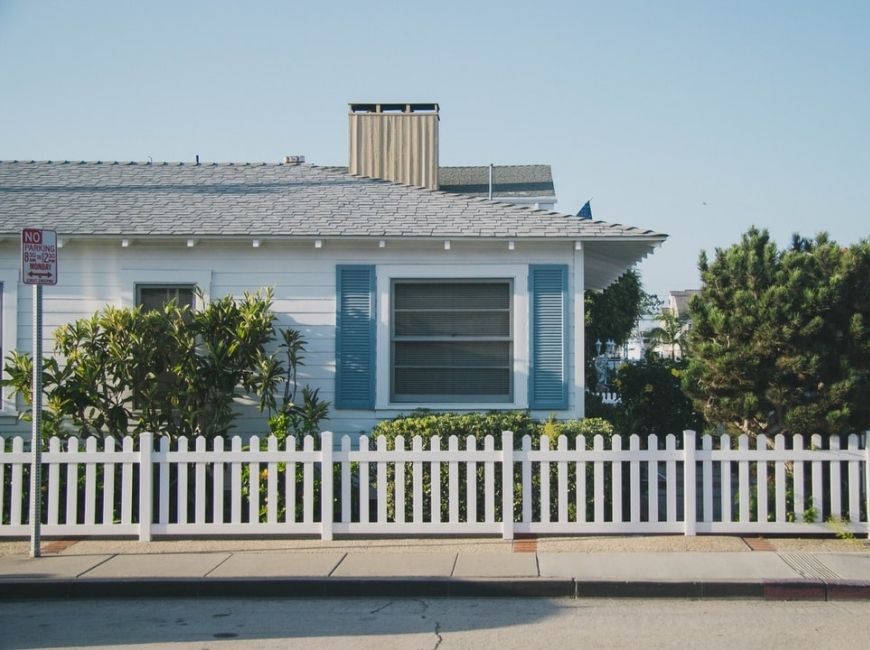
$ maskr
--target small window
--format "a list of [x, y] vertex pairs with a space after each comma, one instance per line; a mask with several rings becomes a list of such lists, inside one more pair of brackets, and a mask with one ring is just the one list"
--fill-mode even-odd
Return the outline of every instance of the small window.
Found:
[[192, 310], [195, 306], [195, 285], [173, 285], [169, 284], [153, 285], [143, 285], [136, 286], [136, 305], [142, 307], [144, 311], [160, 310], [173, 299], [179, 307], [188, 305]]
[[511, 402], [513, 397], [512, 284], [509, 280], [395, 280], [392, 285], [391, 362], [391, 400], [397, 402], [447, 403], [454, 402]]

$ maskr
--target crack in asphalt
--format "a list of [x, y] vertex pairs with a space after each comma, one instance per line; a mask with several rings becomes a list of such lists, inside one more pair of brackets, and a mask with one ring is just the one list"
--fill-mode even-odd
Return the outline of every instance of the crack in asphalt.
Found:
[[441, 627], [439, 622], [437, 620], [435, 623], [434, 633], [437, 637], [437, 641], [435, 645], [432, 650], [437, 650], [441, 644], [443, 640], [443, 638], [440, 632]]
[[374, 614], [379, 612], [383, 610], [392, 605], [394, 601], [390, 601], [382, 606], [370, 611], [369, 614]]

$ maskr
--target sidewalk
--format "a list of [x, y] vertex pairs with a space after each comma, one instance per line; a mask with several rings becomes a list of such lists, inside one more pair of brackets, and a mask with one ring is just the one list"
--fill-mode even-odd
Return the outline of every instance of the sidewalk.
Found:
[[411, 597], [506, 596], [583, 597], [763, 598], [768, 599], [870, 599], [870, 545], [864, 540], [770, 539], [662, 536], [658, 537], [593, 537], [524, 539], [508, 542], [498, 539], [353, 539], [324, 542], [317, 540], [172, 540], [148, 542], [117, 540], [43, 541], [43, 558], [28, 558], [29, 542], [0, 542], [0, 599], [131, 597], [342, 597], [354, 596]]

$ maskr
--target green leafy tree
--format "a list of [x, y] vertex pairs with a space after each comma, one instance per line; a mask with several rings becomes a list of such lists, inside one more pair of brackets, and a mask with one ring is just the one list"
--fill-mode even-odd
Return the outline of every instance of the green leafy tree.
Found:
[[688, 352], [687, 336], [689, 319], [685, 316], [681, 316], [668, 309], [664, 309], [658, 314], [657, 318], [659, 325], [649, 330], [648, 335], [650, 343], [654, 347], [661, 345], [668, 349], [672, 360], [676, 359], [676, 350], [680, 349], [680, 357], [686, 356]]
[[692, 353], [683, 388], [708, 420], [732, 430], [752, 434], [766, 433], [837, 434], [865, 430], [870, 424], [870, 339], [867, 328], [870, 315], [870, 242], [864, 240], [845, 249], [822, 234], [812, 241], [795, 236], [789, 249], [779, 250], [766, 231], [752, 228], [732, 248], [718, 249], [712, 262], [702, 253], [699, 265], [703, 284], [701, 292], [690, 304], [692, 327], [689, 337]]
[[595, 386], [597, 382], [593, 360], [596, 355], [595, 342], [613, 340], [618, 346], [626, 343], [642, 315], [655, 312], [661, 306], [659, 299], [643, 290], [639, 274], [632, 268], [602, 292], [586, 291], [585, 296], [585, 346], [587, 386]]
[[[237, 416], [236, 403], [238, 397], [247, 396], [270, 413], [279, 410], [290, 418], [290, 429], [315, 434], [319, 421], [325, 418], [329, 404], [319, 399], [317, 391], [303, 387], [303, 404], [295, 406], [296, 372], [305, 343], [294, 330], [281, 330], [287, 365], [278, 354], [267, 349], [277, 336], [270, 289], [235, 298], [230, 296], [213, 301], [203, 309], [195, 312], [171, 302], [161, 310], [105, 308], [92, 316], [63, 326], [55, 330], [55, 355], [44, 360], [43, 382], [45, 398], [44, 434], [119, 435], [149, 431], [176, 436], [219, 436], [228, 432]], [[5, 367], [9, 378], [1, 383], [19, 393], [28, 406], [32, 405], [31, 382], [33, 364], [29, 355], [13, 352], [7, 356]], [[284, 395], [279, 406], [275, 395], [284, 385]], [[25, 420], [31, 415], [26, 411], [22, 415]]]
[[620, 403], [611, 409], [611, 418], [617, 431], [623, 435], [637, 434], [643, 436], [654, 434], [660, 435], [673, 434], [679, 435], [684, 429], [702, 430], [704, 425], [703, 417], [694, 409], [691, 401], [682, 390], [682, 380], [687, 364], [684, 360], [663, 359], [650, 353], [639, 363], [622, 364], [619, 369], [614, 383], [620, 396]]

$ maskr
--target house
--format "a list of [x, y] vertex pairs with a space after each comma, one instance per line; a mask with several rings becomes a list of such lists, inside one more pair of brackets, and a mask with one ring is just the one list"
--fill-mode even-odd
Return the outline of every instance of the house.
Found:
[[[19, 233], [25, 226], [55, 229], [59, 239], [59, 283], [44, 290], [45, 349], [52, 350], [51, 329], [111, 305], [130, 306], [171, 295], [198, 302], [271, 285], [280, 326], [300, 329], [308, 343], [302, 382], [320, 389], [321, 396], [332, 403], [328, 428], [340, 433], [368, 430], [376, 421], [421, 407], [446, 410], [529, 409], [537, 416], [582, 417], [584, 410], [583, 290], [602, 289], [663, 242], [665, 234], [438, 190], [437, 110], [417, 110], [351, 112], [351, 157], [349, 170], [303, 164], [295, 157], [279, 163], [0, 162], [0, 267], [3, 351], [31, 349], [31, 291], [19, 279]], [[13, 400], [5, 398], [0, 417], [0, 432], [20, 431]], [[261, 415], [243, 406], [239, 431], [262, 431]], [[389, 143], [401, 142], [412, 157], [384, 152]], [[380, 130], [379, 138], [365, 132], [356, 119]], [[354, 147], [354, 132], [364, 145]]]

